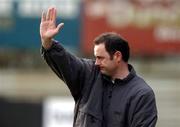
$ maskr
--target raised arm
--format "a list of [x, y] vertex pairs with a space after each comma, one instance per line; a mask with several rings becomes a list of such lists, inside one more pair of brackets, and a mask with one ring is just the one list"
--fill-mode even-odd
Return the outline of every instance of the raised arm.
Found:
[[61, 23], [56, 26], [56, 13], [57, 13], [55, 8], [49, 8], [47, 12], [47, 13], [42, 12], [42, 15], [40, 27], [40, 34], [42, 43], [41, 54], [44, 59], [49, 66], [56, 74], [59, 78], [65, 82], [69, 88], [73, 97], [75, 97], [74, 98], [76, 102], [81, 95], [82, 95], [85, 82], [86, 80], [87, 82], [91, 74], [94, 63], [92, 60], [82, 59], [77, 57], [69, 52], [57, 41], [53, 40], [53, 38], [58, 32], [62, 27], [65, 24]]
[[65, 23], [61, 23], [56, 26], [56, 22], [57, 14], [56, 8], [52, 7], [48, 9], [47, 13], [43, 12], [42, 13], [41, 21], [40, 26], [40, 33], [42, 45], [45, 49], [49, 49], [52, 45], [52, 38], [57, 34], [64, 24]]

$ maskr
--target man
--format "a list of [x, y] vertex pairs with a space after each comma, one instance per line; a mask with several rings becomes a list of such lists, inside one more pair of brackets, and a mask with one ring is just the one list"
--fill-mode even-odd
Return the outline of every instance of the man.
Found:
[[40, 28], [40, 32], [42, 44], [42, 55], [47, 63], [56, 74], [61, 79], [66, 83], [73, 97], [75, 102], [74, 119], [73, 127], [154, 127], [156, 123], [157, 119], [157, 112], [154, 93], [152, 89], [147, 85], [143, 79], [136, 75], [135, 71], [132, 66], [133, 65], [128, 64], [129, 54], [129, 48], [128, 43], [117, 34], [115, 33], [105, 33], [97, 37], [94, 41], [95, 45], [94, 49], [95, 61], [87, 59], [82, 59], [75, 56], [71, 54], [62, 47], [61, 44], [52, 39], [65, 24], [61, 23], [56, 27], [56, 8], [49, 8], [46, 15], [43, 11]]

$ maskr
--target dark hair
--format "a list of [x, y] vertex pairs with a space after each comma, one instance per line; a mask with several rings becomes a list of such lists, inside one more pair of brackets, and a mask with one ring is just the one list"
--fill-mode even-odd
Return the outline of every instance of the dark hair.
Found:
[[116, 33], [112, 32], [106, 32], [108, 33], [104, 33], [98, 36], [94, 39], [94, 44], [96, 45], [104, 43], [105, 44], [105, 48], [106, 50], [109, 54], [112, 60], [114, 54], [116, 51], [120, 51], [122, 55], [122, 59], [126, 62], [128, 62], [129, 58], [130, 51], [128, 50], [130, 50], [129, 47], [128, 42], [120, 37], [121, 36]]

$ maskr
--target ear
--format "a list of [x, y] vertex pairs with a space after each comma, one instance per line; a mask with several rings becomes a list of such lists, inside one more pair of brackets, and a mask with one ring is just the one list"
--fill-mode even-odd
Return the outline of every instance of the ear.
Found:
[[119, 64], [122, 59], [122, 55], [120, 51], [116, 51], [114, 54], [114, 58]]

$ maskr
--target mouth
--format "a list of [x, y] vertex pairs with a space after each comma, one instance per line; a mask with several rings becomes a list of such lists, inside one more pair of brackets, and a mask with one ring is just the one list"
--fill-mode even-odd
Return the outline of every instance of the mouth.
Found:
[[104, 70], [104, 67], [103, 66], [99, 66], [98, 64], [97, 68], [98, 67], [100, 71]]
[[99, 66], [100, 70], [104, 70], [104, 67], [100, 67]]

